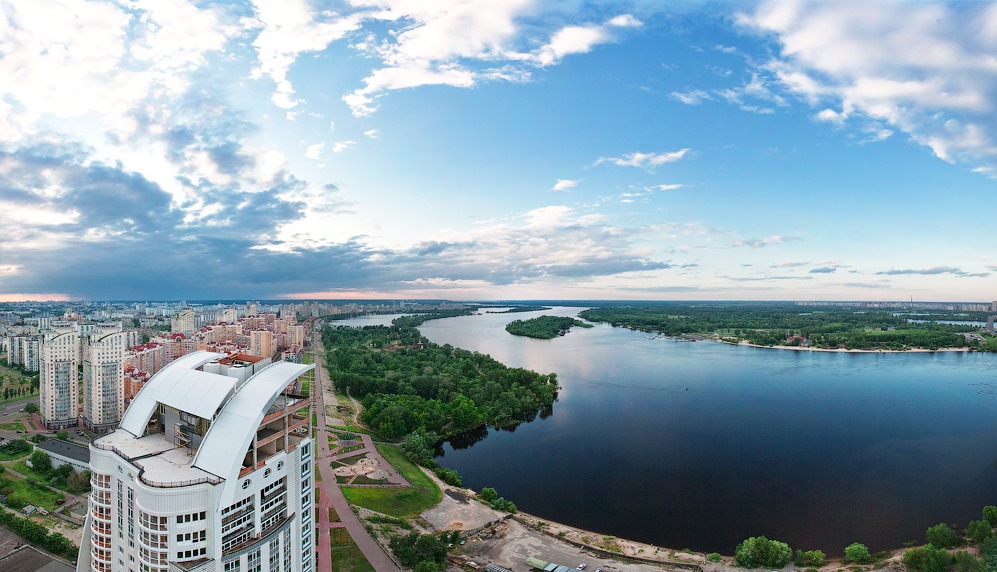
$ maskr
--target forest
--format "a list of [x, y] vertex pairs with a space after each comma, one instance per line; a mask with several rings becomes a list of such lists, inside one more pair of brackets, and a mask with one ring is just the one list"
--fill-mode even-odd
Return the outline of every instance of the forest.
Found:
[[516, 320], [506, 325], [505, 330], [511, 334], [540, 339], [550, 339], [564, 335], [574, 326], [589, 328], [593, 325], [568, 317], [561, 317], [545, 315], [525, 320]]
[[803, 307], [785, 303], [755, 304], [710, 303], [688, 304], [617, 305], [589, 308], [578, 315], [589, 321], [607, 322], [613, 325], [678, 337], [708, 337], [734, 343], [742, 341], [763, 346], [793, 345], [827, 349], [858, 349], [903, 350], [919, 348], [932, 350], [968, 346], [974, 349], [993, 351], [994, 341], [989, 337], [983, 342], [967, 340], [963, 333], [977, 333], [981, 328], [967, 324], [946, 324], [939, 321], [972, 320], [980, 317], [944, 312], [910, 316], [882, 309], [860, 309], [836, 307]]
[[[557, 397], [558, 384], [555, 374], [542, 374], [519, 368], [509, 368], [487, 355], [432, 343], [421, 335], [408, 318], [399, 318], [392, 326], [328, 327], [323, 330], [323, 339], [327, 352], [329, 374], [334, 384], [362, 401], [361, 421], [371, 429], [388, 438], [402, 437], [418, 430], [443, 438], [483, 424], [498, 426], [512, 424], [524, 415], [549, 408]], [[430, 315], [409, 318], [443, 317]]]

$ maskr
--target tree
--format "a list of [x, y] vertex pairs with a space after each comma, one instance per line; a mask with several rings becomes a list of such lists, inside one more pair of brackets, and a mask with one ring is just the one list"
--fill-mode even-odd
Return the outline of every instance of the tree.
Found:
[[62, 440], [68, 440], [69, 438], [69, 433], [66, 431], [58, 431], [56, 434], [56, 438]]
[[951, 559], [948, 553], [930, 544], [910, 550], [904, 553], [903, 561], [909, 572], [948, 572]]
[[855, 542], [844, 549], [846, 560], [860, 564], [867, 561], [870, 557], [869, 549], [863, 544]]
[[484, 501], [490, 503], [494, 501], [498, 497], [495, 489], [490, 487], [483, 487], [478, 495], [479, 498]]
[[786, 543], [768, 539], [764, 536], [750, 537], [739, 544], [735, 552], [735, 561], [738, 566], [749, 568], [763, 567], [772, 568], [782, 568], [791, 561], [793, 555], [792, 551]]
[[24, 407], [24, 411], [28, 413], [38, 413], [40, 410], [38, 403], [32, 402], [28, 402]]
[[993, 527], [997, 526], [997, 506], [992, 505], [984, 506], [983, 513], [983, 519], [989, 523]]
[[964, 550], [956, 551], [951, 557], [952, 561], [952, 568], [953, 572], [984, 572], [985, 568], [981, 560]]
[[960, 541], [959, 537], [951, 527], [943, 522], [927, 529], [926, 536], [929, 543], [938, 548], [946, 548], [958, 545]]
[[993, 527], [985, 520], [974, 520], [969, 522], [967, 527], [964, 532], [967, 537], [973, 542], [978, 544], [982, 544], [991, 537], [993, 536]]
[[31, 467], [36, 471], [43, 474], [49, 473], [52, 469], [52, 464], [51, 459], [45, 451], [39, 450], [35, 450], [35, 452], [31, 455], [30, 460]]

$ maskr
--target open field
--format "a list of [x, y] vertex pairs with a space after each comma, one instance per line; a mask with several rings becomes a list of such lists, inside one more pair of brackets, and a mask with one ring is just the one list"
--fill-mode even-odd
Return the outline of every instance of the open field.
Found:
[[330, 533], [330, 540], [332, 567], [333, 572], [374, 572], [374, 568], [369, 564], [363, 554], [354, 542], [345, 528], [331, 528]]
[[343, 487], [342, 491], [350, 503], [391, 516], [406, 518], [414, 518], [421, 512], [439, 503], [443, 496], [438, 486], [417, 467], [408, 460], [397, 447], [391, 445], [377, 444], [376, 446], [381, 455], [413, 486], [400, 488], [359, 488]]

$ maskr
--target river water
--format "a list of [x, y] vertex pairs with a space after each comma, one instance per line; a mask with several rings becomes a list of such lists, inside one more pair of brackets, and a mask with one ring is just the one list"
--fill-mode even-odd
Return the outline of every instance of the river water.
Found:
[[470, 488], [493, 487], [528, 513], [593, 531], [674, 548], [729, 553], [746, 537], [762, 534], [789, 542], [794, 549], [820, 549], [839, 556], [845, 546], [858, 540], [876, 552], [924, 537], [925, 528], [943, 521], [963, 527], [987, 504], [997, 504], [997, 358], [992, 354], [944, 353], [857, 354], [785, 351], [734, 346], [710, 342], [679, 342], [602, 324], [590, 329], [575, 328], [559, 339], [537, 340], [509, 335], [503, 328], [508, 321], [546, 314], [574, 316], [581, 308], [558, 308], [544, 312], [480, 315], [428, 321], [419, 328], [429, 340], [490, 354], [507, 365], [557, 373], [562, 389], [551, 415], [518, 426], [514, 431], [495, 430], [463, 440], [463, 449], [447, 444], [438, 462], [459, 471]]

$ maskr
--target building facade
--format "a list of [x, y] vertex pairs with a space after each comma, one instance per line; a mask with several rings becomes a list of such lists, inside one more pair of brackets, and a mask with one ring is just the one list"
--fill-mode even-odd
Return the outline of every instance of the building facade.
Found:
[[123, 331], [120, 323], [104, 323], [98, 325], [90, 334], [83, 339], [82, 349], [83, 357], [83, 424], [87, 429], [96, 433], [104, 433], [115, 428], [121, 420], [124, 410], [124, 368], [127, 334]]
[[174, 361], [149, 380], [127, 410], [119, 429], [90, 443], [92, 490], [76, 572], [261, 572], [313, 572], [315, 563], [313, 511], [314, 444], [309, 435], [308, 397], [288, 393], [288, 387], [315, 366], [198, 351]]
[[196, 331], [196, 316], [194, 310], [190, 308], [184, 308], [179, 310], [175, 317], [173, 317], [171, 327], [171, 332], [176, 333], [181, 333], [189, 335]]
[[78, 425], [80, 348], [78, 329], [74, 323], [57, 321], [52, 323], [50, 329], [42, 333], [39, 348], [39, 385], [40, 391], [39, 404], [41, 420], [47, 429], [60, 429]]

